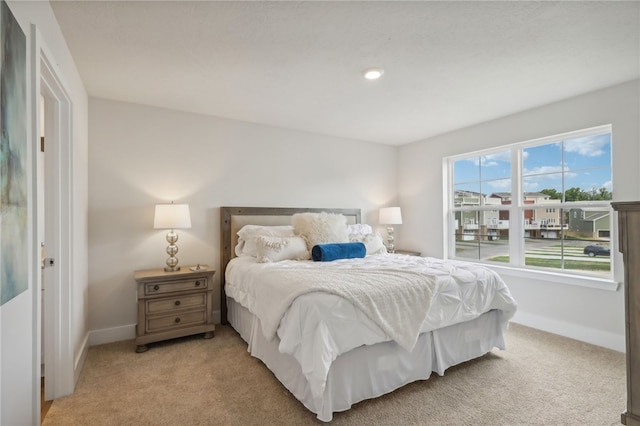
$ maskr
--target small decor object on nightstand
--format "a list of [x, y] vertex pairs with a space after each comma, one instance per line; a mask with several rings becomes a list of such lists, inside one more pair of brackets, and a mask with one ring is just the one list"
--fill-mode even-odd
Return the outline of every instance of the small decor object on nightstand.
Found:
[[213, 276], [215, 272], [200, 265], [200, 269], [193, 270], [192, 266], [179, 271], [167, 272], [162, 269], [156, 269], [136, 271], [133, 277], [137, 283], [137, 301], [138, 309], [136, 331], [136, 352], [144, 352], [148, 350], [147, 344], [156, 342], [200, 333], [204, 333], [204, 338], [210, 338], [214, 337], [215, 326], [213, 322], [212, 310], [213, 302]]
[[160, 204], [155, 206], [154, 229], [170, 229], [166, 237], [168, 244], [166, 251], [169, 257], [166, 261], [167, 266], [163, 269], [167, 272], [179, 271], [178, 260], [175, 256], [178, 252], [178, 247], [176, 243], [178, 240], [178, 236], [174, 229], [186, 229], [191, 228], [191, 224], [190, 213], [188, 204]]
[[383, 225], [387, 225], [387, 243], [386, 248], [389, 253], [395, 253], [394, 238], [394, 229], [392, 225], [402, 224], [402, 220], [401, 211], [400, 207], [387, 207], [385, 208], [381, 208], [379, 212], [379, 224]]
[[189, 268], [192, 271], [202, 271], [208, 269], [208, 266], [206, 265], [197, 264], [196, 266], [193, 266]]

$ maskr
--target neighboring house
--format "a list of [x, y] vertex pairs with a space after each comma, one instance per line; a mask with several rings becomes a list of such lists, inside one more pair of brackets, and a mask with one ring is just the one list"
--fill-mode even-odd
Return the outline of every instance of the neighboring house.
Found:
[[[562, 219], [560, 209], [553, 207], [542, 207], [546, 204], [553, 203], [557, 201], [550, 199], [549, 195], [539, 192], [525, 192], [523, 203], [526, 205], [535, 205], [536, 207], [524, 211], [525, 231], [525, 237], [530, 238], [559, 238], [561, 229], [567, 229], [567, 226], [562, 224]], [[511, 204], [512, 200], [511, 193], [501, 192], [494, 193], [490, 196], [502, 199], [502, 204]], [[505, 212], [500, 214], [507, 214]]]
[[[542, 207], [546, 204], [555, 202], [546, 194], [538, 192], [525, 192], [524, 205], [537, 206], [524, 211], [525, 229], [525, 236], [531, 238], [560, 238], [560, 229], [567, 229], [567, 224], [563, 225], [560, 210], [555, 207]], [[482, 211], [460, 212], [456, 218], [456, 230], [464, 240], [478, 239], [483, 240], [492, 240], [502, 237], [508, 237], [510, 219], [508, 210], [500, 210]], [[484, 194], [471, 191], [456, 191], [454, 198], [454, 205], [458, 207], [463, 206], [480, 206], [482, 201], [482, 205], [510, 205], [512, 201], [511, 192], [495, 192], [488, 196]]]
[[[500, 234], [498, 229], [508, 229], [508, 219], [505, 221], [500, 218], [501, 211], [497, 210], [483, 211], [477, 211], [459, 212], [456, 216], [456, 232], [461, 235], [463, 240], [475, 240], [473, 239], [491, 240], [497, 238]], [[475, 206], [500, 205], [499, 199], [487, 197], [485, 194], [470, 191], [459, 190], [454, 195], [454, 206]]]
[[597, 239], [609, 240], [610, 236], [611, 220], [611, 216], [609, 211], [596, 208], [574, 208], [569, 211], [568, 227], [570, 231], [579, 235], [579, 236]]

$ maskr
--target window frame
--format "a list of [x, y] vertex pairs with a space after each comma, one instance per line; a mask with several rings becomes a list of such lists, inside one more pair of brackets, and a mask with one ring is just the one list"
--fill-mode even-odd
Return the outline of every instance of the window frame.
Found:
[[[508, 275], [529, 277], [534, 276], [543, 280], [557, 280], [570, 284], [617, 291], [618, 283], [613, 281], [616, 274], [617, 252], [613, 249], [616, 245], [614, 213], [610, 203], [614, 200], [599, 201], [569, 202], [563, 201], [544, 203], [544, 209], [570, 210], [573, 206], [606, 208], [610, 215], [610, 270], [606, 277], [587, 273], [582, 274], [578, 271], [570, 269], [545, 268], [526, 265], [525, 252], [525, 210], [532, 209], [532, 204], [524, 204], [523, 173], [523, 153], [526, 148], [561, 142], [567, 140], [607, 133], [611, 136], [611, 164], [613, 157], [613, 131], [611, 123], [586, 129], [568, 132], [551, 136], [445, 157], [443, 162], [444, 174], [444, 215], [445, 219], [444, 234], [444, 255], [445, 259], [463, 260], [491, 267]], [[499, 206], [493, 205], [455, 206], [455, 192], [454, 165], [457, 161], [501, 153], [510, 152], [511, 183], [511, 204]], [[509, 211], [509, 263], [503, 264], [476, 259], [464, 259], [456, 256], [456, 233], [455, 220], [457, 212], [486, 211]], [[614, 188], [613, 179], [613, 163], [611, 166], [612, 193]]]

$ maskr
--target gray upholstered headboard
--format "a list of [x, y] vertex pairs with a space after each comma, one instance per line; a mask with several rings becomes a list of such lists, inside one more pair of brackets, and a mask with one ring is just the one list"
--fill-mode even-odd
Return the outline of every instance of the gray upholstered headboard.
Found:
[[291, 224], [291, 216], [296, 213], [309, 212], [318, 212], [337, 213], [342, 214], [347, 217], [347, 223], [352, 224], [361, 223], [361, 209], [310, 208], [285, 208], [263, 207], [221, 207], [221, 266], [220, 285], [221, 323], [227, 324], [227, 310], [225, 286], [225, 273], [226, 267], [229, 262], [235, 255], [235, 247], [237, 243], [237, 233], [245, 224], [266, 225], [286, 225]]

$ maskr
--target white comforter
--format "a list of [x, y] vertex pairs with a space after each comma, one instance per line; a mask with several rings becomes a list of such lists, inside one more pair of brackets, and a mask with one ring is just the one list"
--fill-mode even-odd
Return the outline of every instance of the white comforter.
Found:
[[[501, 278], [492, 271], [476, 264], [413, 256], [381, 254], [359, 259], [349, 259], [330, 262], [286, 261], [271, 263], [258, 263], [254, 257], [243, 256], [233, 259], [226, 268], [226, 294], [248, 309], [260, 319], [265, 337], [271, 339], [277, 334], [280, 339], [279, 352], [291, 354], [300, 364], [315, 399], [320, 403], [331, 364], [337, 356], [361, 345], [369, 345], [384, 341], [395, 340], [406, 349], [411, 349], [414, 335], [476, 318], [489, 310], [496, 309], [501, 312], [501, 323], [506, 329], [509, 319], [515, 314], [516, 304]], [[417, 303], [409, 303], [406, 296], [386, 307], [376, 303], [368, 308], [352, 298], [346, 298], [334, 285], [322, 292], [320, 283], [307, 281], [305, 277], [325, 277], [321, 281], [332, 281], [326, 278], [339, 276], [343, 283], [354, 284], [351, 275], [370, 278], [374, 276], [382, 277], [390, 271], [402, 275], [424, 278], [425, 294]], [[411, 305], [405, 317], [393, 319], [386, 318], [387, 312], [397, 309], [398, 303]], [[422, 316], [414, 309], [423, 303]], [[385, 286], [384, 279], [373, 285]], [[383, 321], [395, 323], [388, 328]], [[415, 328], [416, 318], [420, 318], [419, 325]], [[402, 323], [408, 319], [412, 325]], [[405, 334], [401, 332], [406, 325]]]

